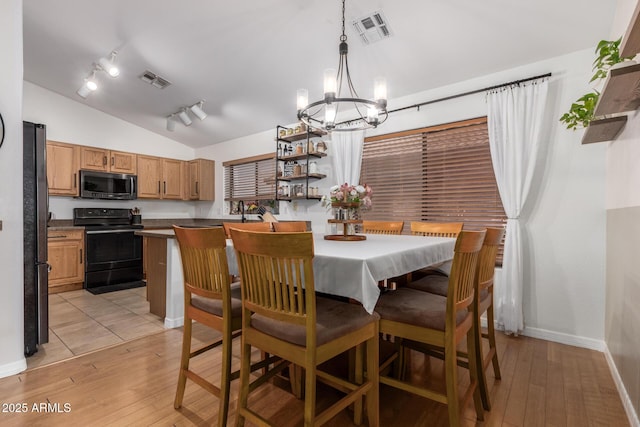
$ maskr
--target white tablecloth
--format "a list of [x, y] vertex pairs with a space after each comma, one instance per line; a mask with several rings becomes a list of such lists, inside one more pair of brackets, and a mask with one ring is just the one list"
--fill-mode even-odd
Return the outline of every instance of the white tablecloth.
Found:
[[[380, 292], [378, 286], [379, 281], [411, 272], [421, 268], [451, 260], [454, 252], [455, 238], [384, 235], [367, 235], [367, 239], [362, 241], [342, 241], [324, 240], [323, 234], [314, 234], [314, 281], [316, 291], [351, 298], [359, 301], [368, 312], [373, 313]], [[238, 274], [237, 263], [231, 240], [228, 240], [227, 255], [231, 274]]]

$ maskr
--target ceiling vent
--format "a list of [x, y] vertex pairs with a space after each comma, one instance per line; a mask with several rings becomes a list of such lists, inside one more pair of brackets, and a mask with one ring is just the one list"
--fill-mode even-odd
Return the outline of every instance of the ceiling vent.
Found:
[[166, 88], [168, 86], [172, 84], [167, 80], [148, 70], [144, 71], [139, 77], [141, 80], [157, 88], [162, 89]]
[[361, 39], [364, 44], [371, 44], [389, 37], [392, 35], [388, 22], [381, 11], [376, 11], [351, 22], [358, 33]]

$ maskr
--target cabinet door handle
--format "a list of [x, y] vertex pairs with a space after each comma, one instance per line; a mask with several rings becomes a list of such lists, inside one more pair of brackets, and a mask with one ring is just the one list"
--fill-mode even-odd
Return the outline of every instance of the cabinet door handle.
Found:
[[50, 236], [47, 237], [51, 239], [57, 238], [55, 239], [60, 238], [67, 238], [67, 236], [65, 235], [52, 235]]
[[103, 156], [103, 165], [107, 165], [107, 156]]
[[158, 191], [159, 195], [161, 191], [161, 184], [159, 180], [158, 182]]
[[199, 182], [196, 181], [195, 186], [195, 192], [197, 196], [199, 193]]
[[83, 252], [82, 248], [79, 249], [80, 257], [80, 264], [83, 264]]
[[114, 157], [111, 157], [111, 166], [114, 166]]
[[163, 181], [163, 193], [166, 194], [166, 181]]
[[73, 175], [73, 188], [77, 188], [77, 175], [75, 172]]

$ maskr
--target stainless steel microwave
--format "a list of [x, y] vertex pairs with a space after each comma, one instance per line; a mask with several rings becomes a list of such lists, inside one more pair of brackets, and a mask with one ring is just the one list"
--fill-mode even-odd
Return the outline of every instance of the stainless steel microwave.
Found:
[[97, 199], [122, 200], [131, 200], [137, 198], [137, 175], [119, 174], [82, 170], [80, 172], [80, 198]]

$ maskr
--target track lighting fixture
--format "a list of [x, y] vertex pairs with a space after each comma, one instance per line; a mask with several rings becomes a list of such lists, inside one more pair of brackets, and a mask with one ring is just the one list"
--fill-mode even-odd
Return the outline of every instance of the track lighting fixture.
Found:
[[207, 115], [202, 109], [202, 107], [204, 103], [204, 101], [200, 101], [200, 102], [195, 104], [190, 107], [190, 109], [200, 120], [204, 120], [207, 116]]
[[175, 129], [175, 125], [176, 123], [174, 119], [175, 114], [171, 114], [171, 115], [167, 117], [166, 127], [167, 131], [173, 132]]
[[83, 98], [85, 98], [93, 91], [97, 90], [98, 86], [95, 77], [95, 68], [89, 77], [85, 78], [82, 86], [78, 89], [77, 94]]
[[190, 112], [202, 121], [208, 116], [206, 112], [204, 112], [203, 108], [204, 100], [202, 100], [188, 107], [183, 107], [179, 110], [174, 113], [170, 114], [167, 118], [166, 129], [169, 131], [175, 131], [176, 116], [185, 126], [190, 126], [192, 122], [189, 112]]
[[107, 72], [111, 77], [115, 77], [119, 76], [120, 72], [119, 68], [115, 64], [115, 59], [117, 55], [117, 51], [112, 51], [109, 59], [103, 57], [99, 59], [98, 64], [103, 71]]
[[121, 72], [115, 64], [115, 59], [117, 55], [117, 51], [112, 51], [109, 56], [109, 59], [102, 57], [94, 64], [89, 76], [90, 77], [85, 78], [82, 86], [76, 92], [80, 97], [85, 98], [93, 91], [95, 91], [98, 87], [96, 76], [96, 71], [103, 71], [113, 77], [117, 77]]
[[189, 126], [192, 124], [192, 120], [189, 117], [185, 108], [183, 108], [177, 113], [178, 117], [182, 122], [185, 126]]

